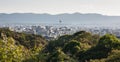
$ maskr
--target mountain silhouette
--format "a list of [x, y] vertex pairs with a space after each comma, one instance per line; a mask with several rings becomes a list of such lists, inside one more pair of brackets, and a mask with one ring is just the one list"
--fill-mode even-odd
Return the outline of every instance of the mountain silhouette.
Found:
[[43, 14], [28, 13], [14, 13], [8, 14], [4, 13], [0, 13], [0, 23], [4, 24], [5, 23], [11, 23], [9, 24], [14, 23], [47, 23], [51, 24], [54, 23], [52, 24], [59, 23], [59, 19], [60, 21], [61, 19], [62, 23], [69, 24], [75, 24], [88, 23], [92, 24], [97, 23], [107, 23], [105, 24], [112, 23], [120, 23], [120, 16], [110, 16], [93, 13], [90, 13], [86, 14], [76, 13], [70, 14], [66, 13], [54, 15], [48, 14], [47, 13]]

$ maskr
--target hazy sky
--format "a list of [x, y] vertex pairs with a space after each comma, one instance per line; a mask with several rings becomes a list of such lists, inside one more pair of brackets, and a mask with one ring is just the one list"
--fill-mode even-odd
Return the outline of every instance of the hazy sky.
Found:
[[28, 12], [27, 13], [33, 12], [31, 13], [48, 13], [52, 14], [65, 13], [72, 13], [76, 12], [85, 13], [98, 13], [108, 15], [120, 15], [120, 0], [0, 0], [0, 13], [12, 13], [17, 12], [24, 13]]

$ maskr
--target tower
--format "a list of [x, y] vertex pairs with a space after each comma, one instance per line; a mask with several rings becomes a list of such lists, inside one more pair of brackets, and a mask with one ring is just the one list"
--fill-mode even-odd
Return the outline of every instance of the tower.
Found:
[[59, 21], [60, 25], [62, 22], [62, 20], [60, 18]]

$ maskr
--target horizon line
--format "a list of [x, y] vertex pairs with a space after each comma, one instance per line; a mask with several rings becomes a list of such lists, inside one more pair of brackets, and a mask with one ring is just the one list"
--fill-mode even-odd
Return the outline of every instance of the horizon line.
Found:
[[4, 12], [0, 12], [2, 15], [2, 13], [5, 14], [16, 14], [14, 13], [18, 14], [16, 13], [21, 14], [43, 14], [54, 15], [67, 14], [83, 14], [81, 15], [90, 14], [96, 14], [104, 16], [120, 16], [120, 15], [110, 15], [97, 13], [86, 13], [76, 12], [68, 13], [66, 12], [62, 13], [58, 13], [52, 14], [54, 13], [49, 13], [45, 12], [47, 13], [42, 13], [30, 12], [9, 12], [11, 13]]

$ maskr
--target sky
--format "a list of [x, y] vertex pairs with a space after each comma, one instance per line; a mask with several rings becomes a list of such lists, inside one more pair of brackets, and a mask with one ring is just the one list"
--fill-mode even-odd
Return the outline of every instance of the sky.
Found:
[[85, 13], [97, 13], [105, 15], [115, 15], [120, 16], [120, 0], [0, 0], [0, 13], [47, 13], [52, 14], [67, 13], [72, 13], [76, 12]]

